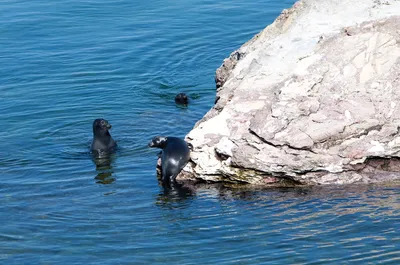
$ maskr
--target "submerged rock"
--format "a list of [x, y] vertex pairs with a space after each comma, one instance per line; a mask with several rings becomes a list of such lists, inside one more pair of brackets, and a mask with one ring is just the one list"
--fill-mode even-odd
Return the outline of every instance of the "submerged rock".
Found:
[[273, 23], [228, 57], [216, 72], [217, 94], [215, 105], [185, 138], [195, 147], [191, 153], [191, 161], [176, 180], [197, 179], [214, 182], [225, 182], [264, 185], [274, 185], [286, 182], [297, 184], [340, 184], [361, 182], [368, 183], [400, 179], [400, 15], [400, 1], [380, 1], [305, 0], [295, 3], [291, 9], [285, 10]]

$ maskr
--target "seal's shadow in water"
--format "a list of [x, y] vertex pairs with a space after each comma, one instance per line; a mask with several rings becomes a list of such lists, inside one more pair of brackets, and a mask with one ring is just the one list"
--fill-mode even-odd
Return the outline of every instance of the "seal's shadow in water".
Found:
[[114, 163], [115, 159], [115, 154], [109, 154], [101, 156], [100, 157], [96, 155], [92, 154], [92, 160], [94, 163], [96, 167], [97, 174], [95, 178], [94, 178], [98, 184], [112, 184], [116, 179], [113, 175], [114, 171], [113, 170], [112, 164]]
[[[179, 183], [175, 182], [169, 187], [162, 187], [163, 191], [159, 193], [156, 200], [156, 204], [161, 207], [170, 208], [182, 208], [183, 206], [188, 204], [182, 202], [190, 202], [194, 198], [196, 194], [195, 189]], [[162, 186], [162, 182], [159, 178], [159, 185]]]

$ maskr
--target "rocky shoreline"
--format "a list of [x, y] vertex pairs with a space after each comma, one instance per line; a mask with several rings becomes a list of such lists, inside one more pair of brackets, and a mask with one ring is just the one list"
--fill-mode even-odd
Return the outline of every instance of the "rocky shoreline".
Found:
[[193, 145], [191, 161], [177, 177], [177, 181], [192, 180], [271, 186], [366, 183], [374, 183], [400, 180], [400, 1], [375, 1], [303, 0], [295, 3], [292, 8], [283, 11], [274, 22], [229, 56], [216, 72], [217, 93], [215, 106], [197, 123], [185, 139]]

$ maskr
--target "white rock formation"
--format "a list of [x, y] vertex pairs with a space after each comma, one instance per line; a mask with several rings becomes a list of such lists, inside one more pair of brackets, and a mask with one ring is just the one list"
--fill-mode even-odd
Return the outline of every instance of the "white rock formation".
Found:
[[400, 179], [400, 1], [394, 0], [381, 1], [373, 0], [305, 0], [297, 2], [291, 9], [284, 10], [273, 23], [228, 57], [216, 72], [217, 100], [215, 105], [186, 137], [194, 147], [191, 157], [192, 161], [177, 178], [197, 178], [209, 181], [223, 181], [256, 184], [282, 183], [285, 179], [300, 184], [339, 184], [359, 182], [377, 182]]

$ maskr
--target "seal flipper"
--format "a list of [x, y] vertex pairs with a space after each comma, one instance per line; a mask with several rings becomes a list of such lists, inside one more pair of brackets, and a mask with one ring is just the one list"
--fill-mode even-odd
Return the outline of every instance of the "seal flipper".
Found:
[[[177, 174], [173, 174], [172, 172], [169, 172], [170, 167], [164, 163], [162, 161], [162, 182], [163, 186], [167, 188], [171, 188], [171, 183], [175, 182], [175, 181]], [[162, 158], [161, 158], [162, 160], [164, 159]]]
[[170, 178], [168, 177], [167, 176], [166, 170], [164, 166], [162, 166], [162, 174], [161, 176], [162, 180], [162, 184], [165, 188], [166, 187], [170, 186]]
[[177, 175], [173, 176], [162, 177], [162, 184], [164, 188], [168, 189], [172, 189], [178, 185], [179, 185], [176, 181], [176, 177]]

